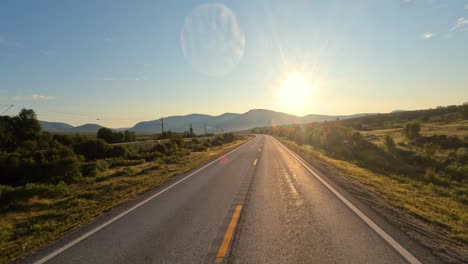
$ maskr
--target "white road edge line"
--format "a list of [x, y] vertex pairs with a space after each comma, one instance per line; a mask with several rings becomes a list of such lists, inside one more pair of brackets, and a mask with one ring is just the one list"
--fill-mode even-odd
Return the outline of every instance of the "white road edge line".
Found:
[[387, 233], [355, 206], [346, 198], [341, 194], [320, 176], [306, 164], [293, 152], [286, 147], [280, 142], [276, 138], [272, 137], [278, 142], [280, 146], [293, 156], [301, 165], [313, 175], [326, 187], [334, 194], [345, 204], [357, 215], [370, 227], [388, 243], [403, 257], [411, 264], [422, 264], [422, 262], [420, 261], [407, 250]]
[[229, 155], [247, 145], [249, 142], [248, 140], [247, 142], [216, 159], [207, 164], [195, 171], [174, 183], [153, 195], [149, 197], [130, 208], [121, 213], [95, 228], [72, 241], [63, 246], [46, 256], [33, 263], [40, 264], [44, 263], [65, 251], [66, 250], [92, 235], [100, 230], [116, 221], [141, 206], [158, 196], [169, 190], [178, 184], [184, 181], [206, 168], [218, 161], [225, 156]]

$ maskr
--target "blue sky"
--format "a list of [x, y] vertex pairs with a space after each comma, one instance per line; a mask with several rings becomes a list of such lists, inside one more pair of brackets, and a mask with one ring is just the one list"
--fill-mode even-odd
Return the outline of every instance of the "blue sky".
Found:
[[[41, 120], [62, 121], [72, 124], [97, 123], [112, 127], [128, 127], [139, 121], [180, 114], [201, 113], [216, 115], [226, 112], [244, 112], [254, 108], [265, 108], [299, 115], [312, 114], [350, 114], [364, 112], [387, 112], [397, 109], [417, 109], [468, 102], [468, 0], [318, 1], [227, 1], [209, 2], [187, 1], [118, 1], [114, 0], [76, 1], [42, 1], [2, 0], [0, 4], [0, 105], [2, 112], [10, 103], [15, 105], [8, 114], [15, 114], [23, 107], [35, 109]], [[297, 73], [305, 78], [303, 90], [284, 85], [284, 80]]]

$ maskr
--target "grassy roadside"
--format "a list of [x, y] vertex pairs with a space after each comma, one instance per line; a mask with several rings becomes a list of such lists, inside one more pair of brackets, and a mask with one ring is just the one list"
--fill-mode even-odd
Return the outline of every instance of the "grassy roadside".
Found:
[[[468, 254], [468, 206], [447, 194], [451, 190], [445, 190], [441, 187], [423, 183], [410, 178], [397, 175], [383, 175], [358, 166], [349, 162], [332, 158], [326, 155], [321, 151], [309, 145], [299, 145], [292, 141], [277, 138], [283, 143], [313, 165], [320, 171], [328, 175], [332, 175], [332, 179], [341, 186], [348, 190], [352, 189], [351, 193], [364, 203], [383, 215], [393, 224], [399, 227], [412, 237], [419, 241], [424, 245], [434, 250], [435, 253], [445, 261], [462, 263]], [[466, 188], [460, 191], [466, 192]]]
[[[49, 190], [47, 186], [35, 196], [25, 201], [19, 202], [0, 211], [0, 263], [7, 263], [13, 261], [38, 249], [59, 238], [67, 232], [82, 225], [89, 223], [95, 218], [137, 196], [165, 182], [182, 173], [197, 167], [224, 154], [246, 142], [250, 138], [243, 138], [232, 143], [212, 148], [204, 152], [193, 152], [172, 164], [163, 164], [157, 161], [131, 166], [116, 170], [109, 170], [75, 184], [55, 186], [53, 190]], [[28, 191], [26, 186], [24, 192]], [[48, 193], [42, 196], [41, 193]]]

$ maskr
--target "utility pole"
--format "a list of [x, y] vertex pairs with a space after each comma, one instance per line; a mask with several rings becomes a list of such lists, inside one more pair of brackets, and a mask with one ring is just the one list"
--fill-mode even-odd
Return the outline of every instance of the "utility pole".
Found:
[[205, 137], [207, 133], [206, 130], [206, 123], [204, 123], [204, 133]]
[[161, 124], [162, 134], [164, 134], [164, 119], [165, 118], [161, 117]]

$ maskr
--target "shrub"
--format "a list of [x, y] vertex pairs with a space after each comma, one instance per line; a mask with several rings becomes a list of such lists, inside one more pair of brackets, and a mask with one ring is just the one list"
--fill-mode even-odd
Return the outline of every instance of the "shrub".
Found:
[[174, 138], [170, 140], [171, 144], [173, 144], [177, 145], [178, 148], [183, 148], [184, 146], [184, 140], [180, 138]]
[[192, 147], [193, 151], [200, 152], [208, 150], [206, 149], [208, 148], [204, 145], [198, 144], [197, 145], [193, 145]]
[[396, 146], [392, 138], [388, 135], [386, 135], [384, 139], [384, 146], [387, 152], [391, 153], [395, 153], [394, 152], [396, 148]]
[[42, 198], [54, 198], [64, 196], [68, 193], [68, 188], [66, 184], [60, 183], [56, 185], [46, 184], [33, 183], [29, 183], [24, 186], [14, 187], [0, 185], [0, 204], [4, 205], [8, 205], [12, 203], [17, 202], [24, 201], [31, 198], [35, 196]]
[[407, 123], [403, 129], [403, 132], [406, 137], [411, 140], [416, 138], [420, 137], [420, 130], [421, 128], [419, 124], [417, 123]]
[[128, 137], [132, 137], [128, 134], [130, 132], [126, 131], [127, 132], [125, 135], [121, 132], [115, 132], [108, 128], [103, 128], [105, 127], [101, 128], [97, 131], [97, 138], [105, 141], [108, 143], [116, 143], [123, 142], [126, 136]]
[[80, 163], [76, 155], [67, 147], [60, 144], [56, 144], [45, 150], [35, 152], [15, 153], [0, 153], [0, 170], [2, 173], [0, 180], [0, 184], [15, 185], [22, 185], [29, 182], [58, 183], [62, 181], [67, 182], [74, 182], [81, 176]]
[[92, 161], [90, 162], [86, 162], [81, 164], [81, 172], [83, 176], [88, 176], [93, 177], [97, 176], [98, 170], [96, 162]]
[[75, 152], [79, 155], [85, 156], [84, 157], [88, 160], [92, 160], [106, 158], [108, 154], [109, 149], [109, 145], [104, 141], [100, 139], [87, 139], [75, 145], [74, 148]]
[[211, 142], [211, 146], [221, 146], [223, 143], [223, 138], [219, 136], [216, 136]]
[[168, 147], [164, 144], [157, 144], [153, 149], [153, 151], [157, 151], [163, 154], [167, 155], [169, 152], [169, 151]]
[[109, 146], [107, 149], [107, 157], [123, 157], [127, 155], [127, 150], [125, 147], [121, 146]]
[[110, 158], [106, 159], [106, 161], [109, 165], [111, 168], [123, 166], [129, 166], [138, 165], [143, 163], [146, 161], [143, 159], [139, 159], [127, 160], [120, 157], [116, 158]]
[[142, 155], [145, 161], [153, 161], [164, 156], [165, 155], [159, 152], [150, 152], [152, 153], [147, 153]]
[[224, 133], [223, 136], [223, 142], [225, 143], [229, 143], [234, 141], [235, 137], [236, 136], [232, 133]]

